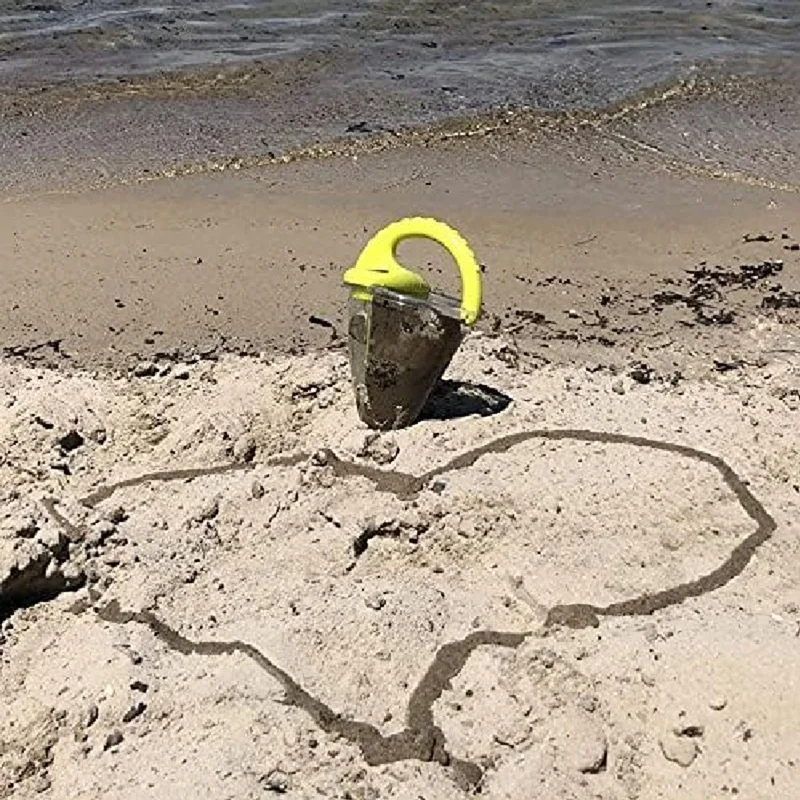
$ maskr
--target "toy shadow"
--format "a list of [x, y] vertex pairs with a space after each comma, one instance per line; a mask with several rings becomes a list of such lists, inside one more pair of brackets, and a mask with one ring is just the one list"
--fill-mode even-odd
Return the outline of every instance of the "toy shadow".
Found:
[[496, 389], [482, 384], [449, 380], [440, 380], [430, 394], [420, 416], [420, 421], [429, 420], [452, 420], [476, 415], [485, 417], [497, 414], [505, 410], [511, 402], [512, 398]]

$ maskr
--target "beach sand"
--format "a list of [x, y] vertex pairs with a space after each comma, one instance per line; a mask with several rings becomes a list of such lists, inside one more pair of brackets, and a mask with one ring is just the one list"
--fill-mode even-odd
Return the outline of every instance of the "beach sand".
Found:
[[[390, 148], [58, 193], [8, 194], [1, 208], [4, 361], [0, 364], [2, 629], [0, 797], [456, 798], [478, 792], [488, 798], [789, 798], [799, 794], [800, 475], [799, 176], [723, 168], [637, 145], [623, 122], [525, 134], [509, 123], [470, 136], [441, 133]], [[342, 275], [373, 231], [400, 216], [435, 215], [463, 231], [485, 268], [485, 315], [463, 345], [419, 424], [376, 436], [358, 421], [348, 380]], [[399, 253], [454, 290], [455, 270], [436, 249], [414, 242]]]

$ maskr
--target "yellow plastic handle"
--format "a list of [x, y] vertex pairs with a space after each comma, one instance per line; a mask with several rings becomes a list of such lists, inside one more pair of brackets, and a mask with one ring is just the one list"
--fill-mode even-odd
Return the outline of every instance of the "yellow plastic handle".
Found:
[[368, 243], [362, 252], [354, 268], [345, 275], [345, 282], [359, 284], [358, 276], [375, 269], [380, 265], [383, 275], [395, 275], [400, 283], [404, 276], [409, 285], [426, 289], [427, 285], [420, 277], [402, 267], [396, 260], [396, 250], [401, 241], [411, 238], [427, 238], [437, 242], [447, 250], [456, 262], [460, 273], [462, 294], [461, 301], [461, 319], [467, 325], [473, 325], [480, 315], [482, 300], [482, 285], [480, 268], [472, 250], [460, 233], [445, 223], [432, 218], [413, 217], [400, 220], [389, 225], [377, 233]]

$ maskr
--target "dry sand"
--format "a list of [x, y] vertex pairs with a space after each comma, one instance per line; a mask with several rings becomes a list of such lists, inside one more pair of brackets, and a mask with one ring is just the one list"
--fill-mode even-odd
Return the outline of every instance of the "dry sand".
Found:
[[[670, 163], [609, 156], [607, 138], [590, 147], [537, 150], [499, 138], [253, 171], [55, 196], [8, 198], [2, 214], [5, 360], [0, 364], [2, 652], [0, 730], [0, 797], [457, 798], [478, 791], [488, 798], [791, 798], [800, 795], [800, 599], [798, 525], [800, 506], [800, 361], [797, 196], [792, 190], [680, 171]], [[487, 317], [462, 347], [423, 420], [407, 430], [376, 436], [356, 419], [342, 339], [340, 274], [375, 227], [402, 214], [433, 212], [462, 228], [486, 265]], [[311, 314], [331, 321], [333, 328], [308, 323]]]

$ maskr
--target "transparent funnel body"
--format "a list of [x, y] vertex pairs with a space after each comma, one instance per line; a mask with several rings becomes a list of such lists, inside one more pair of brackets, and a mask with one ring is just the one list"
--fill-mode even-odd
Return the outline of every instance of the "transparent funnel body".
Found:
[[349, 355], [359, 417], [371, 428], [386, 430], [407, 427], [418, 418], [430, 393], [446, 369], [463, 338], [459, 301], [441, 294], [432, 293], [423, 300], [376, 287], [371, 292], [371, 301], [351, 296], [349, 303]]

